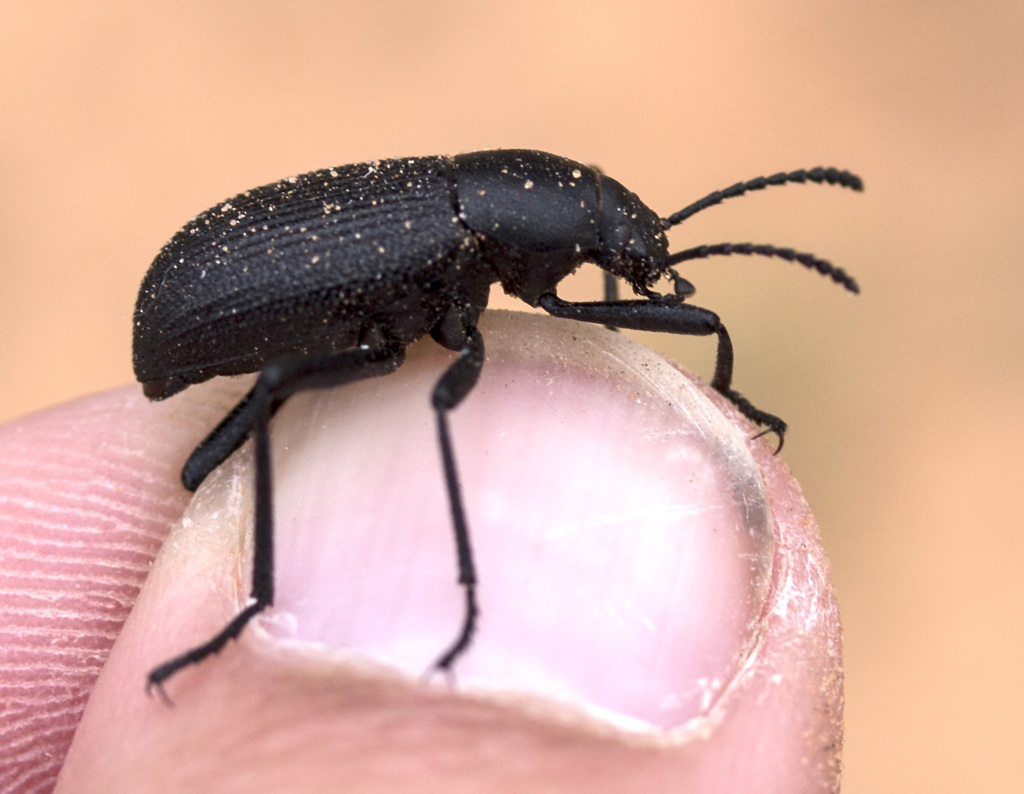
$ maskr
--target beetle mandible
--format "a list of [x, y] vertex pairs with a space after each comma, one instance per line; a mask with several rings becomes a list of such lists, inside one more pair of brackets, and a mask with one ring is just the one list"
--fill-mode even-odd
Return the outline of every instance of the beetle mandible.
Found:
[[[786, 426], [780, 418], [758, 409], [732, 388], [733, 350], [728, 332], [714, 312], [684, 302], [695, 290], [674, 268], [685, 261], [716, 255], [742, 254], [778, 257], [811, 267], [854, 293], [858, 284], [841, 269], [812, 255], [770, 245], [728, 244], [707, 245], [669, 254], [666, 230], [726, 199], [769, 186], [810, 181], [863, 190], [859, 177], [830, 167], [801, 170], [740, 182], [662, 219], [619, 182], [580, 162], [533, 150], [493, 150], [456, 155], [384, 160], [310, 172], [243, 193], [195, 217], [162, 248], [141, 284], [134, 317], [133, 363], [146, 396], [157, 401], [215, 376], [259, 371], [255, 386], [191, 454], [182, 471], [183, 485], [191, 491], [252, 435], [255, 444], [256, 496], [251, 602], [217, 636], [150, 671], [147, 688], [158, 687], [179, 670], [217, 652], [274, 600], [272, 476], [268, 422], [288, 397], [302, 390], [331, 387], [393, 372], [402, 364], [407, 345], [426, 334], [459, 355], [439, 379], [432, 394], [465, 603], [461, 626], [452, 643], [433, 665], [447, 672], [471, 642], [478, 615], [475, 568], [448, 426], [448, 415], [474, 387], [484, 362], [484, 344], [476, 325], [493, 283], [500, 282], [506, 292], [554, 316], [630, 329], [718, 337], [713, 386], [751, 420], [777, 435], [781, 449]], [[556, 295], [557, 284], [586, 261], [605, 270], [605, 301], [567, 302]], [[641, 298], [620, 301], [616, 285], [620, 278]], [[653, 289], [665, 277], [675, 288], [666, 295]]]

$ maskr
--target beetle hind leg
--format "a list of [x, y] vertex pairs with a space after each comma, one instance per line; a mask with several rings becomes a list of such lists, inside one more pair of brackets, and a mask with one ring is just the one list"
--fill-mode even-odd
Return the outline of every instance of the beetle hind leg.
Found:
[[271, 416], [287, 398], [300, 391], [337, 386], [392, 372], [404, 361], [404, 349], [358, 349], [307, 356], [293, 356], [273, 362], [262, 371], [255, 386], [199, 446], [186, 464], [183, 477], [188, 483], [190, 470], [195, 487], [252, 434], [255, 442], [255, 505], [252, 582], [249, 604], [210, 640], [168, 660], [149, 672], [146, 689], [150, 693], [155, 689], [166, 700], [163, 684], [181, 670], [219, 652], [231, 640], [237, 638], [251, 619], [274, 602], [274, 537], [271, 458], [268, 424]]

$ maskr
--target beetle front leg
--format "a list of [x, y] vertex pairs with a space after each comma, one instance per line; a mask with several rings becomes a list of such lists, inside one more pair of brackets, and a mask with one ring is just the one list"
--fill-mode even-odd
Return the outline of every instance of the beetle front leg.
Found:
[[394, 371], [404, 360], [404, 349], [372, 350], [360, 348], [339, 353], [289, 357], [270, 364], [261, 373], [254, 387], [192, 454], [183, 472], [183, 479], [188, 483], [190, 470], [197, 486], [206, 476], [252, 434], [255, 444], [255, 503], [252, 581], [249, 604], [210, 640], [175, 657], [154, 668], [147, 676], [147, 693], [154, 688], [166, 699], [162, 685], [180, 670], [219, 652], [231, 640], [237, 638], [251, 619], [274, 602], [274, 533], [269, 421], [273, 414], [287, 398], [300, 391], [341, 385]]
[[445, 672], [450, 671], [455, 661], [468, 647], [474, 634], [478, 612], [475, 590], [477, 580], [469, 534], [448, 426], [448, 413], [459, 405], [477, 382], [484, 360], [484, 346], [482, 337], [475, 327], [466, 332], [466, 340], [457, 358], [436, 384], [432, 398], [432, 405], [436, 413], [439, 439], [455, 537], [459, 573], [458, 582], [464, 588], [465, 608], [462, 626], [454, 642], [434, 663], [435, 668]]
[[676, 300], [631, 300], [577, 303], [565, 301], [550, 293], [540, 297], [539, 305], [552, 316], [635, 330], [702, 336], [714, 334], [718, 336], [718, 345], [715, 372], [711, 385], [734, 404], [741, 413], [755, 423], [767, 428], [762, 434], [773, 431], [779, 438], [776, 454], [781, 450], [787, 426], [782, 419], [757, 408], [731, 386], [733, 367], [733, 347], [727, 330], [714, 312]]

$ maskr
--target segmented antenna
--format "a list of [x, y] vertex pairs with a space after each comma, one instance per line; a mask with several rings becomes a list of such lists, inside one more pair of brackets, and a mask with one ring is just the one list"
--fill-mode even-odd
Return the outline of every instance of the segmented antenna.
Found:
[[859, 293], [859, 287], [855, 279], [840, 268], [836, 267], [826, 260], [818, 258], [811, 254], [765, 244], [739, 243], [722, 243], [713, 245], [703, 245], [670, 255], [666, 261], [666, 266], [671, 267], [685, 261], [719, 255], [757, 255], [780, 258], [792, 262], [797, 262], [824, 275], [854, 293]]
[[760, 177], [736, 184], [723, 190], [716, 191], [662, 220], [663, 228], [668, 229], [682, 222], [698, 212], [720, 203], [725, 199], [740, 196], [749, 191], [760, 190], [770, 186], [781, 185], [789, 183], [803, 183], [807, 181], [836, 185], [858, 191], [864, 190], [861, 178], [849, 172], [831, 168], [818, 167], [807, 170], [802, 169], [787, 173], [781, 172], [768, 177]]

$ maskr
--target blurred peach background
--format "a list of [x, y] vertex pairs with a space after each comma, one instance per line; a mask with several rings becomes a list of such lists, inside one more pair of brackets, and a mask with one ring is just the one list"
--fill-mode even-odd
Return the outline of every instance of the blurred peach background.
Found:
[[[193, 214], [237, 192], [293, 173], [366, 159], [509, 146], [541, 148], [599, 165], [664, 215], [741, 178], [820, 164], [850, 168], [866, 178], [866, 194], [816, 187], [779, 188], [711, 210], [673, 232], [674, 248], [723, 241], [769, 242], [818, 253], [856, 274], [864, 292], [857, 300], [799, 267], [766, 260], [718, 259], [684, 271], [698, 286], [697, 302], [721, 313], [737, 346], [737, 387], [791, 424], [785, 453], [819, 519], [831, 557], [845, 624], [847, 677], [846, 792], [1020, 791], [1024, 699], [1024, 530], [1024, 411], [1024, 311], [1024, 6], [1018, 2], [717, 2], [481, 2], [189, 2], [140, 4], [109, 0], [89, 3], [4, 2], [0, 19], [0, 421], [130, 379], [131, 316], [137, 285], [162, 243]], [[651, 337], [645, 340], [710, 377], [713, 343]], [[597, 296], [600, 281], [592, 270], [567, 294]]]

